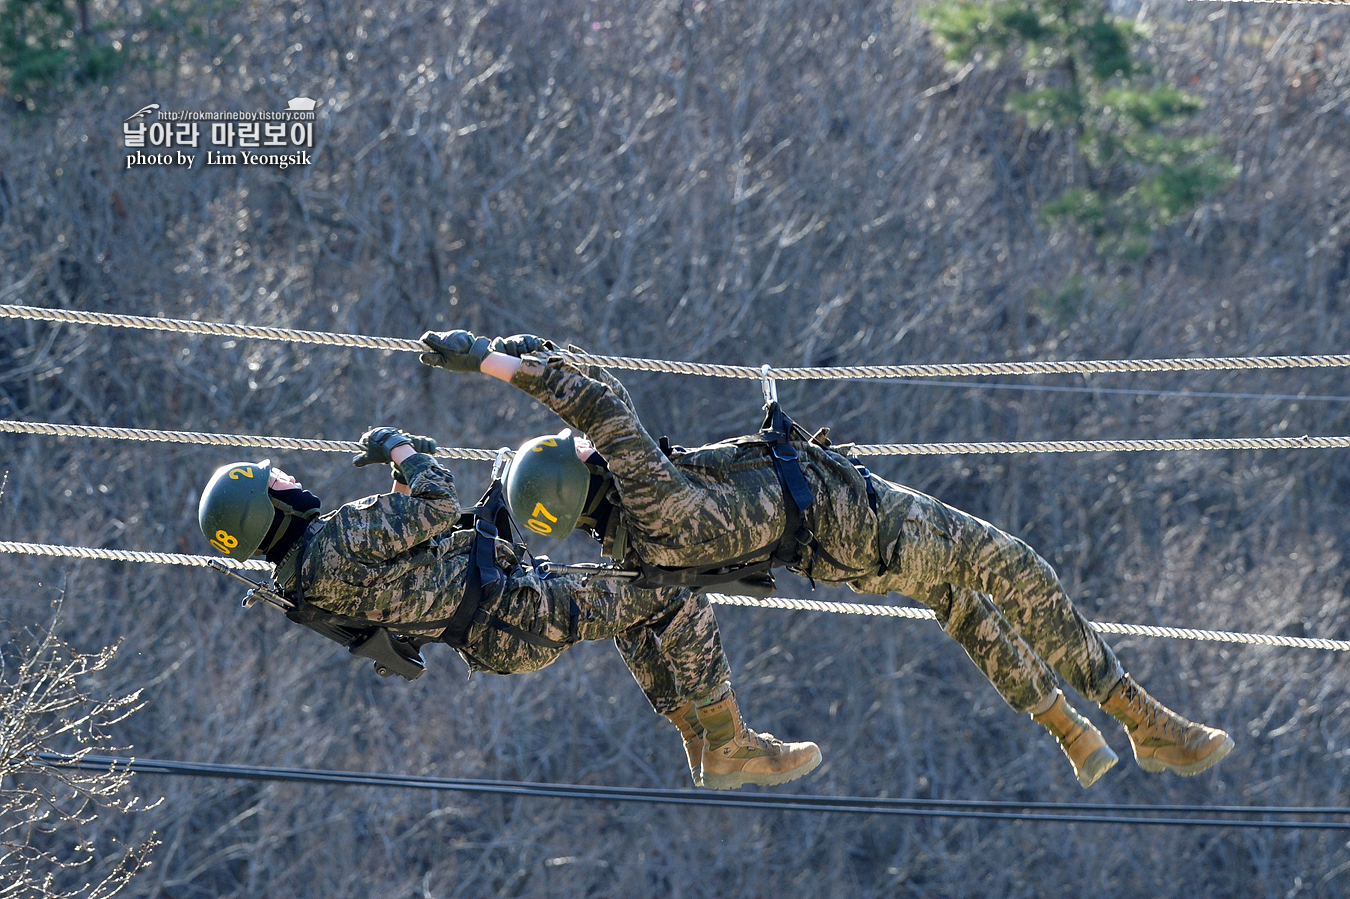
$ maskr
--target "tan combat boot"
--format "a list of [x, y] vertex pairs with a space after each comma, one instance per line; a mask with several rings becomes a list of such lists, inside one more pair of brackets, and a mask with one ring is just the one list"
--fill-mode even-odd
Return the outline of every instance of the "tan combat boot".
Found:
[[1100, 706], [1124, 726], [1132, 742], [1137, 763], [1143, 770], [1154, 773], [1167, 771], [1186, 776], [1200, 773], [1223, 759], [1234, 747], [1233, 741], [1225, 731], [1194, 723], [1168, 709], [1153, 698], [1127, 674]]
[[1083, 788], [1088, 788], [1118, 762], [1118, 757], [1107, 744], [1099, 730], [1071, 706], [1062, 692], [1056, 689], [1056, 697], [1052, 706], [1043, 713], [1032, 716], [1033, 720], [1045, 727], [1056, 739], [1071, 763], [1078, 781]]
[[702, 764], [703, 786], [713, 789], [735, 789], [747, 783], [770, 785], [785, 783], [807, 774], [820, 764], [821, 754], [817, 744], [810, 742], [785, 743], [768, 734], [760, 734], [748, 728], [741, 717], [734, 695], [712, 704], [695, 708], [698, 721], [705, 731]]
[[665, 716], [671, 720], [679, 730], [682, 736], [692, 779], [695, 786], [703, 786], [702, 756], [705, 743], [703, 727], [699, 724], [693, 701], [691, 701]]

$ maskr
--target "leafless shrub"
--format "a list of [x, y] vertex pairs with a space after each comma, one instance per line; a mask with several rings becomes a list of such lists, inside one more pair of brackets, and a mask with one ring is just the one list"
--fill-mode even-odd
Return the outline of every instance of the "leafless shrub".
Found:
[[72, 899], [77, 896], [106, 899], [119, 893], [148, 861], [155, 839], [116, 851], [116, 836], [109, 839], [100, 819], [107, 815], [127, 815], [138, 809], [139, 801], [124, 794], [133, 774], [126, 766], [111, 765], [105, 770], [84, 770], [70, 766], [98, 750], [110, 751], [111, 730], [141, 708], [140, 691], [105, 697], [97, 681], [115, 657], [115, 645], [90, 654], [76, 649], [55, 634], [59, 616], [45, 629], [26, 628], [0, 647], [0, 882], [0, 896], [10, 899]]

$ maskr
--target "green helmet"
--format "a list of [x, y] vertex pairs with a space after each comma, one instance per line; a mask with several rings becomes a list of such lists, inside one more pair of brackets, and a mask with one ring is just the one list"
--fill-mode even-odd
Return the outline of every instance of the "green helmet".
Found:
[[237, 462], [220, 467], [213, 475], [203, 491], [199, 505], [199, 525], [204, 535], [214, 548], [235, 559], [248, 559], [257, 552], [273, 523], [275, 509], [268, 492], [271, 468], [269, 459], [258, 462]]
[[569, 429], [558, 434], [540, 437], [525, 443], [516, 451], [506, 481], [507, 500], [514, 518], [532, 532], [552, 538], [566, 538], [575, 526], [584, 509], [590, 484], [590, 471], [576, 455], [574, 437]]

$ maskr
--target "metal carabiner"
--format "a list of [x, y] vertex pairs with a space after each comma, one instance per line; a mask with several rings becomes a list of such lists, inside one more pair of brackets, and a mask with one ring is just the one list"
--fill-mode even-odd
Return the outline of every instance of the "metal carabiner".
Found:
[[761, 385], [765, 406], [769, 406], [778, 402], [778, 397], [776, 383], [771, 374], [771, 366], [765, 363], [761, 368]]
[[490, 478], [493, 482], [497, 480], [504, 475], [509, 467], [513, 452], [509, 447], [502, 447], [497, 452], [493, 465]]

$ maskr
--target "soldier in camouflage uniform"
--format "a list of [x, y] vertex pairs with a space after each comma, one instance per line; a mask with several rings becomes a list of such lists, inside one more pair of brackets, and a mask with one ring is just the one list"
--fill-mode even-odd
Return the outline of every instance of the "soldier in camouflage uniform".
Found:
[[[813, 742], [788, 743], [745, 729], [735, 706], [728, 666], [713, 610], [705, 598], [684, 588], [645, 589], [622, 583], [567, 576], [543, 577], [504, 539], [493, 540], [495, 565], [504, 574], [499, 588], [483, 588], [481, 603], [459, 651], [471, 668], [505, 674], [536, 671], [554, 662], [566, 647], [583, 640], [612, 639], [657, 711], [666, 714], [698, 704], [701, 713], [690, 718], [719, 733], [725, 762], [706, 779], [711, 788], [735, 788], [745, 783], [778, 784], [802, 776], [820, 764], [820, 751]], [[227, 473], [262, 467], [268, 488], [257, 500], [273, 518], [271, 528], [251, 545], [237, 544], [237, 526], [214, 532], [213, 547], [232, 555], [263, 555], [276, 565], [276, 581], [285, 594], [296, 594], [326, 612], [355, 618], [405, 634], [435, 635], [445, 630], [464, 597], [475, 530], [460, 527], [461, 510], [451, 473], [399, 431], [385, 427], [366, 433], [357, 465], [390, 462], [395, 470], [395, 492], [366, 497], [319, 516], [319, 501], [292, 478], [259, 462], [221, 467], [203, 495], [203, 511], [212, 503], [212, 488]], [[212, 529], [202, 513], [203, 529], [212, 540]], [[432, 451], [435, 442], [415, 437]]]
[[[1221, 760], [1234, 745], [1225, 732], [1188, 721], [1155, 701], [1124, 671], [1113, 652], [1073, 606], [1050, 565], [1021, 540], [918, 491], [867, 474], [846, 457], [809, 441], [794, 440], [803, 473], [815, 496], [804, 519], [813, 539], [788, 567], [799, 575], [873, 594], [899, 592], [927, 605], [1014, 710], [1027, 712], [1057, 738], [1085, 788], [1118, 761], [1098, 730], [1070, 706], [1056, 684], [1055, 672], [1126, 726], [1138, 764], [1147, 771], [1197, 774]], [[627, 565], [699, 568], [748, 557], [783, 538], [787, 519], [782, 486], [763, 440], [740, 439], [667, 454], [648, 436], [621, 384], [603, 369], [577, 367], [548, 352], [554, 345], [530, 334], [488, 341], [463, 331], [424, 334], [424, 363], [461, 371], [481, 370], [523, 389], [587, 436], [604, 460], [613, 481], [612, 497], [621, 515], [611, 516], [602, 536], [604, 553]]]

